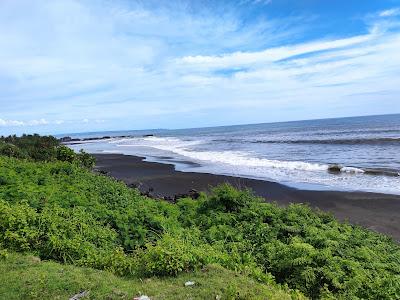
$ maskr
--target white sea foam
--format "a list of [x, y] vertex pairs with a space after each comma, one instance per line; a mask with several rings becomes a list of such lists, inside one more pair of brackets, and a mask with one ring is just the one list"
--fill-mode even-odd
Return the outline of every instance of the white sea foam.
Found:
[[152, 147], [157, 149], [171, 152], [199, 162], [216, 163], [236, 166], [259, 167], [273, 168], [293, 170], [318, 171], [325, 171], [328, 169], [328, 165], [296, 161], [289, 161], [271, 160], [264, 158], [253, 157], [251, 153], [240, 151], [195, 151], [187, 147], [202, 144], [201, 140], [193, 141], [185, 141], [177, 138], [169, 137], [147, 137], [145, 138], [126, 140], [121, 141], [118, 146], [124, 147], [129, 146], [141, 146]]
[[[98, 141], [98, 145], [92, 144], [78, 145], [80, 150], [82, 146], [91, 152], [101, 150], [110, 153], [118, 153], [151, 157], [169, 157], [176, 160], [197, 162], [202, 167], [179, 166], [180, 170], [212, 173], [239, 176], [269, 180], [290, 184], [315, 184], [341, 190], [358, 190], [400, 194], [400, 177], [377, 176], [364, 174], [364, 170], [355, 167], [345, 166], [340, 166], [340, 173], [329, 173], [329, 164], [300, 161], [291, 161], [282, 159], [270, 159], [255, 152], [249, 151], [242, 147], [237, 150], [229, 150], [229, 144], [214, 144], [211, 138], [198, 136], [194, 137], [186, 136], [182, 138], [174, 137], [154, 137], [118, 138], [107, 141]], [[171, 163], [170, 159], [165, 163]], [[162, 162], [162, 158], [157, 160]]]
[[361, 169], [353, 167], [343, 167], [339, 170], [342, 172], [349, 173], [356, 173], [360, 174], [365, 173], [365, 171]]

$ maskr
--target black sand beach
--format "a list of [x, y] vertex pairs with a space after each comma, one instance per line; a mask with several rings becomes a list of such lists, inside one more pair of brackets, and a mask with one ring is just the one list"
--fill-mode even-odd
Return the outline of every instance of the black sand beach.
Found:
[[143, 192], [151, 190], [152, 195], [159, 197], [173, 197], [174, 195], [187, 193], [191, 190], [206, 191], [211, 187], [226, 182], [240, 188], [249, 187], [258, 195], [263, 197], [268, 201], [274, 201], [280, 205], [286, 205], [290, 203], [306, 203], [315, 208], [333, 213], [339, 220], [347, 220], [352, 223], [392, 236], [395, 240], [400, 241], [400, 196], [383, 194], [360, 192], [315, 191], [295, 189], [275, 182], [202, 173], [176, 171], [173, 165], [143, 161], [143, 157], [130, 156], [118, 154], [96, 154], [97, 163], [96, 168], [101, 171], [105, 171], [114, 178], [124, 181], [127, 185], [135, 185]]

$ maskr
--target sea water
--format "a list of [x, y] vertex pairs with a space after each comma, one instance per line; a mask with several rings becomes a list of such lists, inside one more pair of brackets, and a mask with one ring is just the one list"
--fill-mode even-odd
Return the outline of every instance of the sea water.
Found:
[[[314, 189], [353, 190], [400, 194], [400, 115], [390, 115], [329, 119], [246, 125], [191, 129], [106, 132], [74, 134], [70, 135], [78, 138], [112, 136], [116, 138], [91, 141], [71, 146], [77, 150], [81, 148], [93, 153], [117, 153], [144, 156], [147, 160], [174, 164], [178, 170], [214, 173], [275, 181], [297, 187]], [[154, 136], [143, 136], [150, 133]]]

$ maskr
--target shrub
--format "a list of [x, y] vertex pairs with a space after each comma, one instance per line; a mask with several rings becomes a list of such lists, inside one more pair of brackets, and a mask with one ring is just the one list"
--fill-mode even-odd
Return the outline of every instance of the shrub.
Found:
[[218, 263], [223, 266], [227, 266], [231, 260], [228, 254], [200, 241], [197, 236], [200, 232], [193, 232], [192, 236], [190, 230], [185, 230], [178, 233], [164, 233], [161, 238], [154, 243], [148, 243], [145, 249], [136, 251], [137, 258], [142, 267], [141, 272], [148, 276], [165, 276], [170, 275], [174, 276], [181, 272], [187, 272], [199, 269], [209, 264]]
[[53, 166], [50, 170], [50, 174], [53, 175], [70, 175], [74, 174], [74, 168], [72, 165], [68, 164], [60, 164]]
[[142, 272], [147, 275], [157, 275], [161, 276], [170, 275], [177, 275], [179, 272], [192, 270], [200, 265], [199, 257], [196, 256], [193, 250], [193, 247], [188, 240], [175, 237], [168, 233], [166, 233], [154, 244], [147, 244], [145, 251], [139, 253], [143, 256], [139, 258], [143, 267]]
[[25, 158], [26, 156], [18, 147], [14, 145], [9, 143], [5, 143], [0, 141], [0, 155], [2, 155], [10, 157], [21, 158]]
[[36, 161], [48, 161], [57, 160], [71, 163], [75, 163], [80, 166], [91, 170], [95, 164], [95, 158], [82, 150], [78, 153], [76, 153], [70, 148], [64, 145], [60, 145], [59, 140], [52, 136], [40, 136], [35, 134], [33, 135], [22, 135], [20, 138], [14, 135], [6, 137], [0, 137], [0, 155], [10, 157], [30, 159]]
[[132, 256], [127, 255], [121, 247], [117, 247], [112, 250], [108, 251], [102, 251], [91, 252], [84, 258], [80, 259], [77, 263], [78, 265], [83, 266], [106, 270], [118, 275], [124, 276], [129, 275], [136, 275], [139, 268], [137, 260]]
[[39, 228], [42, 234], [40, 249], [40, 253], [43, 258], [49, 259], [53, 259], [64, 262], [74, 263], [84, 259], [100, 251], [112, 251], [116, 245], [116, 235], [115, 231], [108, 227], [103, 225], [95, 220], [91, 214], [87, 212], [83, 207], [75, 207], [71, 209], [64, 209], [55, 204], [44, 208], [40, 216]]
[[71, 163], [74, 161], [75, 157], [75, 153], [72, 149], [67, 147], [63, 145], [62, 145], [58, 147], [57, 146], [56, 155], [56, 159], [62, 161], [70, 162]]
[[41, 136], [37, 134], [31, 135], [25, 135], [25, 134], [20, 137], [14, 135], [6, 137], [0, 137], [0, 142], [2, 141], [6, 143], [11, 144], [20, 149], [24, 156], [25, 157], [30, 158], [37, 161], [49, 161], [55, 158], [56, 148], [59, 144], [59, 141], [55, 137], [51, 136]]
[[6, 260], [8, 258], [9, 254], [7, 250], [8, 249], [0, 249], [0, 261], [2, 260]]
[[0, 246], [6, 248], [18, 251], [22, 251], [33, 250], [37, 244], [40, 234], [37, 225], [37, 212], [26, 203], [12, 205], [0, 199]]
[[205, 201], [202, 207], [203, 210], [220, 210], [224, 212], [240, 212], [244, 208], [249, 207], [252, 203], [261, 201], [256, 197], [248, 190], [239, 190], [228, 184], [223, 184], [214, 188], [208, 201]]
[[95, 157], [87, 153], [81, 149], [77, 155], [76, 153], [76, 157], [78, 161], [81, 166], [88, 169], [92, 169], [95, 165], [96, 160]]

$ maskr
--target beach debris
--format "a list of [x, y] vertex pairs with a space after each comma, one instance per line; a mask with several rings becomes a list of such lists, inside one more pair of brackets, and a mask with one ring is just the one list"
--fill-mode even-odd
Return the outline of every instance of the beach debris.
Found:
[[89, 291], [82, 291], [79, 293], [74, 295], [73, 297], [69, 298], [69, 300], [78, 300], [88, 295], [89, 293]]
[[193, 281], [187, 281], [187, 283], [186, 281], [184, 285], [187, 287], [190, 286], [194, 286], [195, 284], [195, 282]]
[[142, 296], [134, 297], [133, 300], [151, 300], [149, 296], [145, 295], [140, 295]]

